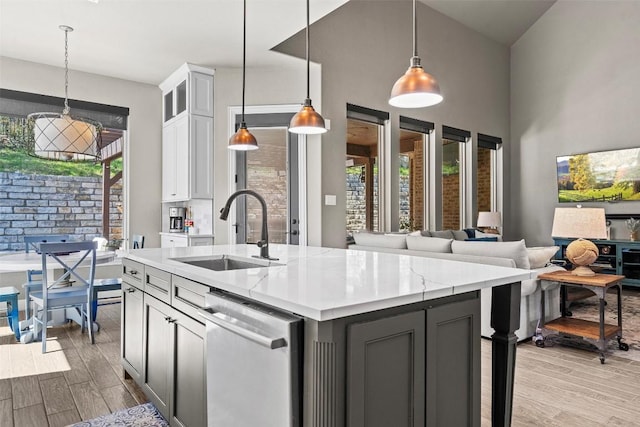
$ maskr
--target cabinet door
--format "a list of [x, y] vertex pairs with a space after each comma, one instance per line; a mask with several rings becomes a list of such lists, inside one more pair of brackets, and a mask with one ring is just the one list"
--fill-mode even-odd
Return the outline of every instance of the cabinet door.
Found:
[[480, 370], [480, 300], [476, 299], [460, 301], [427, 309], [426, 346], [426, 426], [479, 426], [481, 417], [480, 412], [481, 381]]
[[425, 318], [424, 310], [373, 321], [353, 324], [348, 327], [347, 396], [348, 420], [347, 425], [365, 427], [412, 426], [424, 426], [425, 394]]
[[163, 201], [168, 201], [175, 200], [177, 197], [176, 155], [177, 145], [177, 136], [175, 122], [167, 125], [163, 128], [162, 155], [162, 197]]
[[148, 295], [144, 295], [144, 360], [143, 389], [146, 395], [167, 419], [169, 416], [169, 404], [171, 384], [171, 359], [172, 355], [171, 326], [170, 307]]
[[204, 345], [205, 326], [173, 308], [171, 317], [177, 321], [173, 323], [172, 333], [173, 351], [173, 373], [171, 405], [171, 425], [190, 427], [207, 426], [205, 343]]
[[176, 170], [175, 174], [176, 178], [176, 195], [175, 199], [180, 200], [185, 200], [189, 199], [189, 153], [190, 149], [189, 138], [189, 117], [185, 115], [184, 117], [180, 118], [175, 122], [176, 130], [176, 142], [175, 165]]
[[213, 117], [194, 116], [191, 116], [191, 160], [190, 164], [191, 168], [190, 179], [191, 198], [206, 199], [213, 199]]
[[208, 75], [196, 72], [192, 72], [190, 75], [191, 88], [190, 89], [190, 113], [203, 116], [213, 117], [213, 76]]
[[122, 287], [122, 318], [121, 327], [122, 337], [121, 354], [123, 361], [123, 365], [127, 373], [140, 385], [143, 369], [143, 321], [144, 317], [143, 312], [143, 292], [134, 285], [123, 280]]

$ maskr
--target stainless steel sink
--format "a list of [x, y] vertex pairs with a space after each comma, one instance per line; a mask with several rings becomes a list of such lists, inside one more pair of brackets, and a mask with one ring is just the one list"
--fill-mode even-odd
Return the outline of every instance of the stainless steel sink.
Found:
[[269, 267], [283, 265], [264, 260], [239, 257], [227, 255], [216, 255], [218, 256], [204, 257], [178, 258], [174, 258], [175, 261], [211, 270], [218, 271], [238, 270], [245, 269]]

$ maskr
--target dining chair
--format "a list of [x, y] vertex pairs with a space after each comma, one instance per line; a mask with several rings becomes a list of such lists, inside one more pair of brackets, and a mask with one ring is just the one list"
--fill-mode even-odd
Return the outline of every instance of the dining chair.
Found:
[[[33, 327], [36, 336], [40, 325], [42, 332], [42, 352], [46, 354], [46, 333], [49, 314], [52, 310], [67, 309], [77, 309], [80, 315], [81, 330], [84, 334], [85, 325], [88, 324], [89, 337], [92, 344], [94, 343], [93, 328], [91, 322], [91, 312], [96, 261], [96, 242], [87, 241], [85, 242], [61, 243], [41, 243], [40, 248], [42, 260], [42, 281], [43, 285], [40, 291], [31, 292], [30, 299], [34, 304]], [[55, 268], [61, 268], [65, 271], [60, 277], [50, 281], [47, 273]], [[88, 271], [80, 268], [85, 266], [89, 262]], [[68, 285], [70, 279], [74, 279], [72, 286]], [[65, 256], [76, 252], [72, 258]]]
[[134, 234], [132, 236], [132, 244], [133, 242], [132, 248], [135, 249], [140, 249], [144, 248], [144, 239], [145, 241], [144, 235]]
[[42, 235], [30, 235], [24, 237], [25, 248], [25, 252], [28, 253], [32, 250], [39, 252], [39, 247], [41, 243], [46, 243], [69, 242], [69, 234], [44, 234]]
[[[45, 243], [52, 243], [65, 242], [69, 241], [69, 234], [44, 234], [42, 235], [29, 235], [24, 237], [25, 253], [29, 254], [30, 250], [40, 253], [40, 244]], [[41, 278], [42, 274], [41, 270], [27, 270], [27, 281], [22, 285], [25, 293], [25, 318], [27, 321], [30, 317], [30, 301], [29, 297], [31, 292], [41, 289]]]

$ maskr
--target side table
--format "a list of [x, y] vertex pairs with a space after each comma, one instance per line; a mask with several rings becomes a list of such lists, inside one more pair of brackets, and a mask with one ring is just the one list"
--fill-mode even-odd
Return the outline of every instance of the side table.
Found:
[[18, 301], [18, 297], [19, 291], [14, 287], [2, 287], [0, 290], [0, 302], [7, 302], [7, 317], [9, 326], [14, 333], [17, 341], [21, 340], [20, 339], [20, 334]]
[[[616, 337], [619, 349], [628, 351], [628, 345], [622, 342], [622, 316], [621, 295], [622, 281], [625, 277], [620, 275], [602, 274], [595, 274], [595, 276], [577, 276], [568, 271], [556, 271], [554, 272], [541, 274], [537, 277], [541, 280], [542, 295], [541, 310], [541, 329], [546, 329], [561, 334], [579, 337], [595, 345], [599, 351], [601, 363], [604, 363], [607, 343], [611, 338]], [[599, 322], [595, 322], [566, 316], [566, 292], [561, 292], [561, 306], [562, 317], [545, 324], [544, 290], [554, 283], [562, 285], [587, 289], [595, 293], [599, 300]], [[605, 323], [605, 298], [608, 288], [616, 287], [617, 293], [617, 302], [618, 320], [617, 325]], [[536, 335], [535, 340], [537, 346], [544, 347], [544, 336]]]

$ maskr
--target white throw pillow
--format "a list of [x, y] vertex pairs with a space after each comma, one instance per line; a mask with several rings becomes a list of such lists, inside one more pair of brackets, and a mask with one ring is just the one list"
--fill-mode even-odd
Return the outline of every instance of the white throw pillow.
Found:
[[524, 238], [523, 240], [512, 242], [494, 242], [472, 241], [453, 241], [451, 246], [453, 254], [460, 254], [486, 256], [504, 258], [509, 258], [514, 260], [518, 268], [526, 269], [530, 269], [530, 264], [528, 254], [526, 249]]
[[532, 269], [545, 267], [549, 262], [552, 257], [556, 254], [559, 249], [559, 246], [550, 246], [548, 247], [535, 247], [527, 248], [528, 257], [530, 262], [530, 268]]
[[406, 234], [388, 235], [379, 233], [359, 232], [353, 235], [356, 244], [364, 246], [380, 247], [396, 249], [407, 249], [406, 238]]
[[406, 239], [408, 249], [413, 250], [433, 252], [444, 253], [451, 253], [451, 244], [454, 239], [448, 239], [432, 237], [414, 236], [409, 235]]

